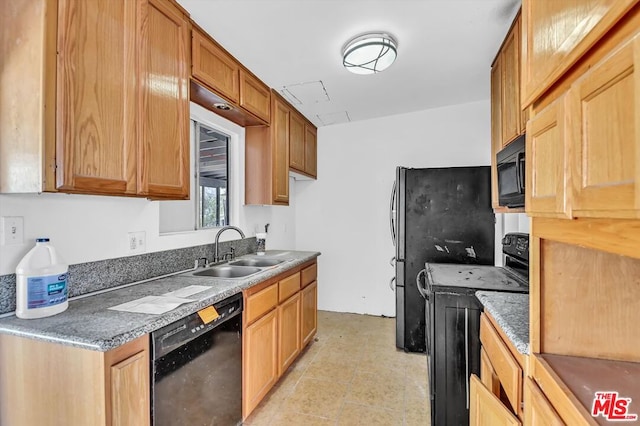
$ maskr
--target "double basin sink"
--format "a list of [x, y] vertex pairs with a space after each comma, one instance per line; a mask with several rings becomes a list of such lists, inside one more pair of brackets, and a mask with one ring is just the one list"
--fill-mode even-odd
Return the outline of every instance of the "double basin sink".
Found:
[[229, 262], [224, 264], [202, 268], [194, 272], [188, 272], [189, 275], [201, 277], [212, 277], [232, 279], [240, 278], [244, 278], [262, 271], [267, 268], [273, 267], [286, 262], [291, 259], [286, 259], [269, 256], [261, 256], [259, 257], [252, 257], [244, 258]]

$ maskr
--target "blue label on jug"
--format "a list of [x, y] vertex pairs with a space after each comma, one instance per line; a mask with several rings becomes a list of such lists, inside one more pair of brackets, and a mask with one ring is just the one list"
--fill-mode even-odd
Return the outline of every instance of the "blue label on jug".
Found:
[[28, 290], [27, 299], [27, 308], [32, 309], [53, 306], [67, 301], [67, 274], [39, 277], [31, 277], [27, 279], [27, 286]]

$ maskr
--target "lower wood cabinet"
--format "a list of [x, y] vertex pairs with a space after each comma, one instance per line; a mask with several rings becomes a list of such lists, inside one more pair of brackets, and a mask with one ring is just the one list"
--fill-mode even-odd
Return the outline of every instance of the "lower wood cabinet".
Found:
[[108, 352], [101, 352], [8, 335], [0, 335], [0, 425], [48, 425], [55, 426], [63, 424], [67, 426], [104, 425], [137, 425], [144, 426], [150, 424], [150, 370], [149, 337], [146, 335]]
[[301, 330], [300, 292], [297, 293], [278, 306], [278, 332], [279, 336], [278, 341], [279, 358], [278, 369], [278, 374], [281, 376], [293, 362], [300, 353], [301, 347], [301, 343], [300, 328]]
[[317, 281], [314, 280], [311, 284], [304, 288], [301, 292], [301, 320], [302, 326], [301, 330], [302, 342], [302, 346], [307, 345], [315, 335], [317, 330]]
[[517, 426], [522, 425], [519, 419], [491, 392], [486, 388], [475, 374], [470, 375], [470, 397], [469, 420], [470, 426], [496, 426], [507, 425]]
[[564, 423], [559, 416], [538, 386], [530, 377], [525, 378], [524, 393], [524, 401], [526, 409], [524, 419], [524, 425], [529, 426], [541, 425], [550, 426], [562, 426]]
[[245, 290], [245, 309], [243, 313], [243, 419], [247, 418], [300, 354], [302, 350], [314, 337], [317, 327], [317, 265], [315, 261], [311, 261]]
[[245, 328], [243, 338], [243, 417], [247, 416], [255, 408], [276, 382], [278, 378], [278, 311], [274, 309], [249, 326]]

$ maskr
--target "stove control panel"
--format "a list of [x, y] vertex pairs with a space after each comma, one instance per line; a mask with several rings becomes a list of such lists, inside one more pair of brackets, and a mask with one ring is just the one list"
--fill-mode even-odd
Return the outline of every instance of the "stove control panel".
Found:
[[523, 233], [507, 233], [502, 240], [503, 248], [503, 253], [514, 257], [522, 260], [528, 263], [529, 255], [529, 234]]

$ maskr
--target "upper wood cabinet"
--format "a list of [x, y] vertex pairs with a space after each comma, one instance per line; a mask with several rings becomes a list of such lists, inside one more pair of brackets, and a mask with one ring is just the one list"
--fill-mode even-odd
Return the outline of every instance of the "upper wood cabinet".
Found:
[[571, 217], [570, 205], [568, 199], [570, 192], [569, 150], [566, 109], [565, 105], [567, 97], [563, 96], [534, 116], [529, 122], [527, 127], [526, 150], [527, 155], [526, 182], [526, 210], [529, 215], [556, 217]]
[[190, 171], [189, 116], [189, 93], [188, 89], [189, 67], [189, 21], [174, 4], [165, 0], [142, 0], [140, 21], [141, 39], [139, 51], [140, 72], [140, 98], [138, 111], [139, 141], [138, 156], [138, 193], [156, 198], [169, 198], [176, 199], [189, 197]]
[[518, 13], [492, 65], [491, 74], [491, 140], [492, 190], [492, 206], [496, 212], [520, 211], [524, 209], [511, 209], [499, 206], [498, 194], [496, 154], [511, 142], [524, 133], [528, 115], [520, 109], [520, 59], [521, 15]]
[[[270, 88], [252, 74], [239, 62], [195, 24], [192, 31], [192, 78], [201, 86], [192, 92], [193, 100], [208, 109], [242, 126], [249, 126], [266, 124], [270, 122]], [[227, 104], [231, 109], [218, 109], [215, 104]]]
[[[2, 162], [13, 166], [3, 169], [0, 179], [2, 192], [58, 191], [76, 193], [143, 196], [157, 198], [183, 199], [189, 196], [188, 79], [188, 41], [189, 22], [179, 7], [170, 0], [155, 0], [84, 2], [69, 0], [22, 0], [24, 9], [32, 14], [18, 25], [13, 23], [11, 36], [17, 40], [25, 36], [31, 50], [38, 50], [36, 63], [13, 61], [6, 66], [9, 74], [17, 67], [24, 71], [27, 84], [2, 96], [0, 102], [19, 117], [33, 112], [38, 119], [35, 125], [37, 131], [25, 130], [34, 126], [33, 120], [14, 121], [8, 130], [2, 120]], [[2, 14], [2, 23], [12, 20], [10, 14]], [[45, 38], [33, 40], [32, 32]], [[43, 17], [35, 10], [45, 10]], [[25, 172], [16, 170], [18, 164]], [[29, 85], [37, 80], [37, 86]], [[18, 99], [30, 99], [23, 103]]]
[[288, 103], [272, 90], [271, 99], [271, 105], [272, 117], [270, 126], [250, 127], [246, 128], [245, 155], [245, 204], [271, 204], [288, 205], [289, 199], [289, 159], [290, 119], [291, 111]]
[[502, 100], [501, 104], [502, 126], [502, 136], [503, 146], [518, 137], [524, 130], [524, 123], [521, 123], [520, 92], [520, 46], [521, 20], [519, 14], [514, 23], [503, 44], [500, 54], [501, 59], [502, 77], [501, 92]]
[[640, 151], [640, 131], [637, 118], [640, 113], [640, 86], [638, 72], [640, 65], [640, 35], [622, 45], [588, 71], [572, 85], [568, 93], [567, 113], [571, 120], [572, 177], [573, 187], [571, 203], [574, 217], [601, 217], [634, 218], [640, 217], [640, 170], [638, 158]]
[[204, 33], [195, 26], [192, 31], [192, 73], [193, 77], [210, 87], [231, 101], [237, 103], [239, 99], [239, 73], [240, 65], [233, 57]]
[[592, 47], [638, 0], [588, 0], [577, 2], [573, 0], [559, 0], [549, 1], [523, 0], [523, 11], [524, 41], [522, 45], [523, 64], [522, 77], [522, 106], [526, 107], [534, 102]]
[[296, 171], [313, 178], [317, 177], [317, 128], [312, 124], [291, 106], [290, 129], [290, 168]]

